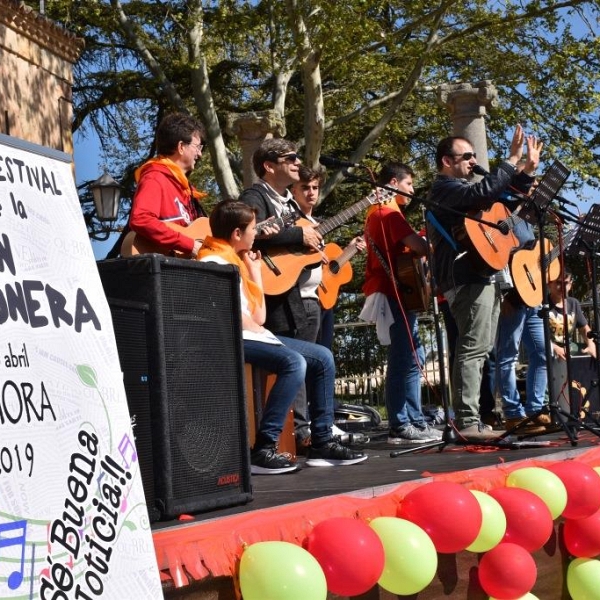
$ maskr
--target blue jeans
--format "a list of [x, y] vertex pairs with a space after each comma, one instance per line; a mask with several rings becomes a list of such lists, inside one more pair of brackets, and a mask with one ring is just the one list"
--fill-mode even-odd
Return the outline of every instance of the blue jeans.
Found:
[[317, 344], [282, 336], [277, 336], [284, 345], [280, 346], [248, 340], [244, 340], [244, 349], [245, 361], [277, 375], [275, 383], [269, 395], [259, 427], [257, 438], [266, 442], [275, 444], [280, 435], [289, 410], [301, 385], [306, 381], [307, 391], [311, 400], [309, 411], [311, 422], [312, 445], [319, 446], [331, 440], [334, 415], [333, 393], [334, 389], [335, 369], [333, 357], [329, 350]]
[[[502, 305], [498, 328], [496, 347], [496, 368], [497, 386], [500, 392], [505, 418], [516, 418], [535, 414], [543, 408], [548, 381], [545, 349], [544, 326], [542, 318], [538, 315], [539, 309], [521, 305], [517, 306], [506, 300]], [[528, 363], [526, 383], [526, 404], [522, 407], [517, 387], [516, 368], [521, 340], [527, 353]]]
[[418, 325], [416, 312], [405, 311], [406, 321], [396, 299], [388, 296], [388, 302], [395, 321], [390, 327], [390, 335], [391, 343], [388, 347], [386, 381], [385, 388], [389, 425], [391, 429], [398, 429], [410, 424], [423, 425], [425, 422], [421, 404], [421, 372], [418, 365], [424, 365], [425, 359], [424, 350], [418, 334]]
[[[306, 314], [293, 339], [309, 342], [316, 342], [318, 337], [321, 320], [321, 309], [318, 300], [314, 299], [303, 299], [303, 303]], [[302, 385], [298, 391], [293, 406], [296, 441], [298, 442], [310, 437], [311, 433], [308, 405], [312, 399], [308, 394], [307, 390], [310, 385], [308, 381], [306, 385]]]

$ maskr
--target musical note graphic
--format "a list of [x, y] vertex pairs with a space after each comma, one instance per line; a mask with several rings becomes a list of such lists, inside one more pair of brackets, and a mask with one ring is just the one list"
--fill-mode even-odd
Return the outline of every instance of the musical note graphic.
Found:
[[[118, 449], [124, 461], [126, 469], [129, 469], [132, 463], [137, 462], [137, 453], [134, 445], [131, 439], [127, 433], [125, 433], [118, 446]], [[126, 455], [128, 452], [129, 456]]]
[[4, 548], [16, 546], [20, 548], [20, 567], [8, 575], [8, 586], [11, 590], [15, 590], [22, 584], [24, 576], [25, 550], [27, 521], [24, 520], [7, 523], [0, 523], [0, 551]]

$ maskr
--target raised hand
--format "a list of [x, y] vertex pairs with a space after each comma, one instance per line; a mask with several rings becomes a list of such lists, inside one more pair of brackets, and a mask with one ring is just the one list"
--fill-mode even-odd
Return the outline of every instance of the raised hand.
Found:
[[527, 149], [527, 155], [524, 168], [524, 172], [529, 175], [533, 175], [539, 166], [540, 158], [540, 153], [543, 147], [543, 143], [537, 137], [530, 135], [526, 137]]
[[518, 124], [513, 135], [510, 148], [510, 155], [508, 161], [516, 166], [521, 159], [523, 152], [523, 146], [525, 139], [525, 135], [522, 126]]

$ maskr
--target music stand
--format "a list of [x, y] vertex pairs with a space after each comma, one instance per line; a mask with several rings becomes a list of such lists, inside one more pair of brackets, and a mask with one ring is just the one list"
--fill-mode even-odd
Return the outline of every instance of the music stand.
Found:
[[[542, 213], [546, 211], [549, 205], [557, 194], [570, 174], [570, 170], [563, 164], [559, 160], [555, 160], [543, 176], [531, 195], [526, 205], [520, 214], [521, 218], [530, 223], [540, 225], [540, 237], [543, 233], [539, 217]], [[542, 241], [540, 238], [540, 245]]]
[[[566, 248], [566, 253], [572, 256], [582, 256], [591, 259], [592, 301], [594, 321], [593, 330], [588, 333], [588, 337], [596, 342], [596, 358], [595, 362], [597, 379], [592, 381], [592, 386], [600, 387], [600, 340], [599, 336], [600, 328], [599, 299], [597, 279], [597, 267], [600, 254], [600, 204], [594, 204], [586, 215], [570, 245]], [[600, 428], [600, 423], [590, 415], [588, 409], [582, 408], [587, 418], [595, 423]]]
[[[552, 381], [552, 345], [549, 326], [549, 303], [547, 281], [547, 268], [545, 264], [545, 234], [544, 229], [545, 217], [550, 204], [568, 177], [571, 172], [557, 159], [550, 167], [541, 180], [521, 212], [521, 217], [531, 223], [536, 222], [538, 226], [540, 254], [542, 299], [540, 314], [543, 320], [548, 382]], [[573, 446], [577, 446], [577, 428], [582, 425], [578, 417], [574, 415], [572, 410], [568, 412], [561, 408], [556, 398], [550, 398], [548, 405], [533, 415], [527, 417], [520, 423], [502, 434], [500, 438], [505, 438], [512, 434], [518, 434], [519, 430], [525, 427], [537, 417], [542, 414], [548, 414], [564, 431]], [[568, 388], [569, 398], [569, 405], [572, 409], [572, 391], [569, 384]], [[585, 428], [595, 433], [593, 428], [586, 426]], [[546, 435], [542, 433], [535, 436]]]

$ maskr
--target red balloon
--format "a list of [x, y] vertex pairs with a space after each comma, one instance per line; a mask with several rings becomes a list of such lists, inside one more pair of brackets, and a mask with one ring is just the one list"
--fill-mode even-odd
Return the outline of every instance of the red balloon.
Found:
[[408, 493], [402, 501], [397, 512], [398, 517], [410, 521], [423, 529], [430, 537], [437, 551], [441, 553], [454, 553], [462, 551], [476, 539], [481, 528], [482, 520], [481, 508], [474, 494], [460, 484], [451, 482], [434, 481], [420, 486]]
[[319, 563], [325, 575], [329, 591], [340, 596], [353, 596], [365, 593], [375, 585], [381, 576], [384, 568], [385, 560], [383, 544], [374, 530], [362, 521], [346, 517], [334, 517], [318, 523], [307, 538], [306, 549]]
[[501, 506], [505, 513], [507, 522], [506, 531], [502, 541], [519, 545], [529, 552], [533, 552], [541, 548], [549, 539], [553, 531], [553, 520], [549, 509], [540, 497], [529, 491], [521, 488], [499, 487], [488, 492]]
[[592, 558], [600, 555], [600, 510], [589, 517], [581, 519], [565, 519], [563, 529], [563, 533], [565, 545], [569, 553], [578, 558]]
[[522, 547], [515, 544], [503, 542], [484, 554], [481, 558], [478, 569], [479, 581], [483, 589], [489, 596], [502, 600], [514, 600], [527, 594], [534, 586], [537, 576], [537, 570], [533, 556]]
[[600, 509], [600, 476], [590, 465], [574, 460], [565, 460], [546, 467], [561, 479], [567, 491], [567, 503], [562, 515], [566, 519], [579, 519], [589, 517]]

